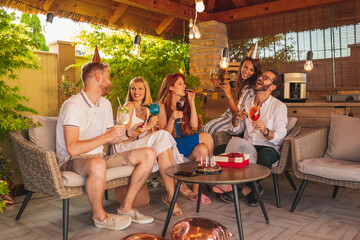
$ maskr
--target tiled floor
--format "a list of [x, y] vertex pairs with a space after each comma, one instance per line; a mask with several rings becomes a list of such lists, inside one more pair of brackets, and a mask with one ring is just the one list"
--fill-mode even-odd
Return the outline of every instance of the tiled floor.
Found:
[[[280, 182], [281, 208], [276, 208], [271, 176], [262, 181], [264, 192], [263, 197], [270, 220], [269, 224], [265, 223], [260, 207], [248, 207], [246, 201], [240, 201], [245, 240], [258, 239], [289, 239], [293, 240], [312, 239], [323, 239], [340, 240], [355, 239], [360, 240], [360, 190], [340, 188], [336, 200], [331, 199], [332, 187], [328, 185], [311, 183], [308, 184], [295, 212], [291, 214], [290, 209], [296, 193], [291, 187], [284, 176], [280, 175]], [[62, 239], [62, 201], [35, 194], [25, 210], [20, 221], [16, 222], [15, 217], [24, 197], [17, 198], [18, 204], [8, 207], [0, 217], [0, 239], [22, 239], [26, 240], [39, 239]], [[162, 230], [168, 209], [161, 201], [161, 197], [164, 192], [164, 188], [150, 189], [151, 199], [151, 206], [140, 209], [144, 213], [155, 216], [155, 223], [144, 225], [134, 224], [122, 231], [113, 231], [95, 228], [91, 217], [91, 210], [86, 196], [70, 199], [70, 212], [69, 239], [121, 239], [130, 234], [140, 232], [146, 232], [161, 236]], [[199, 214], [195, 213], [196, 203], [180, 196], [178, 201], [184, 213], [181, 217], [172, 217], [166, 237], [170, 239], [170, 230], [175, 223], [183, 219], [193, 217], [201, 217], [215, 220], [228, 228], [238, 239], [238, 234], [233, 204], [224, 203], [213, 194], [204, 192], [212, 198], [212, 204], [202, 206]], [[118, 205], [110, 191], [110, 201], [104, 201], [105, 208], [111, 212], [115, 212]], [[293, 176], [297, 187], [301, 182]]]

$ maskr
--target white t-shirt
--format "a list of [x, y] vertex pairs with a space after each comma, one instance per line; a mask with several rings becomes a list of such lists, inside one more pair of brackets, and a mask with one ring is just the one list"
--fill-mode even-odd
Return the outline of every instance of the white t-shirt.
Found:
[[[83, 90], [78, 94], [73, 96], [66, 100], [62, 106], [59, 115], [56, 131], [56, 154], [59, 165], [60, 166], [71, 158], [66, 148], [64, 133], [64, 126], [73, 126], [79, 128], [79, 140], [89, 140], [99, 136], [105, 133], [107, 129], [112, 128], [114, 124], [112, 109], [110, 101], [103, 97], [101, 97], [97, 103], [93, 104], [89, 99]], [[103, 152], [103, 145], [102, 145], [84, 154], [95, 154]]]
[[[253, 131], [252, 120], [249, 118], [245, 118], [243, 121], [239, 121], [238, 127], [232, 127], [232, 132], [240, 133], [245, 129], [244, 135], [244, 139], [248, 141], [254, 145], [259, 145], [272, 147], [279, 153], [280, 148], [285, 137], [287, 133], [286, 127], [287, 125], [287, 106], [282, 102], [271, 95], [270, 95], [268, 99], [263, 103], [260, 109], [260, 116], [259, 120], [263, 121], [266, 127], [274, 133], [274, 139], [268, 140], [259, 130]], [[245, 111], [249, 113], [252, 106], [254, 106], [254, 102], [256, 95], [248, 97], [245, 103]]]

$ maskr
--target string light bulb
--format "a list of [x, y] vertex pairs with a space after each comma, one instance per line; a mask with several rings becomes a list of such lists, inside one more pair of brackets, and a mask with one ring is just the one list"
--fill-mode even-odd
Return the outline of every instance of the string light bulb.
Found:
[[195, 0], [196, 6], [196, 11], [199, 12], [203, 12], [205, 10], [205, 6], [203, 2], [203, 0]]
[[194, 37], [194, 31], [192, 27], [189, 32], [189, 39], [193, 39]]
[[189, 28], [192, 28], [194, 26], [194, 22], [193, 19], [190, 19], [189, 22]]
[[229, 53], [229, 49], [226, 47], [224, 48], [223, 48], [221, 56], [220, 66], [222, 69], [226, 69], [229, 65], [230, 59]]
[[304, 70], [307, 71], [311, 71], [313, 69], [313, 65], [312, 58], [313, 60], [313, 55], [312, 51], [308, 51], [307, 53], [307, 57], [306, 61], [304, 65]]
[[46, 33], [46, 27], [48, 23], [52, 24], [54, 16], [54, 14], [50, 12], [48, 14], [47, 12], [46, 18], [46, 22], [43, 28], [43, 32]]
[[140, 35], [136, 35], [134, 39], [134, 42], [133, 47], [131, 51], [131, 53], [134, 57], [138, 57], [139, 56], [141, 51], [140, 48], [140, 43], [141, 39]]
[[197, 25], [194, 25], [192, 29], [193, 29], [194, 33], [196, 39], [199, 39], [201, 36], [201, 34]]

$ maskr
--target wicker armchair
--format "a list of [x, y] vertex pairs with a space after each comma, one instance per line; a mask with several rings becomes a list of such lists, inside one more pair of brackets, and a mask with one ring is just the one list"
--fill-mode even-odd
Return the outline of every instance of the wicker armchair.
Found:
[[[19, 131], [11, 132], [10, 135], [17, 157], [24, 182], [25, 189], [29, 191], [28, 192], [15, 220], [19, 220], [32, 195], [34, 192], [48, 195], [52, 197], [63, 199], [63, 239], [68, 239], [69, 208], [69, 199], [84, 194], [85, 190], [84, 186], [65, 186], [63, 176], [64, 172], [60, 171], [56, 157], [55, 152], [38, 146], [35, 144], [29, 141], [29, 137], [27, 132]], [[127, 172], [124, 177], [114, 179], [106, 182], [106, 189], [109, 189], [129, 184], [129, 177], [132, 171], [131, 167], [125, 167]]]
[[[334, 189], [333, 193], [332, 198], [335, 198], [339, 187], [340, 186], [357, 189], [360, 189], [360, 181], [354, 181], [334, 179], [333, 178], [309, 174], [300, 171], [299, 163], [304, 160], [313, 159], [320, 159], [324, 158], [324, 155], [328, 145], [328, 140], [329, 128], [322, 128], [320, 129], [315, 129], [300, 135], [296, 137], [291, 139], [292, 167], [295, 174], [297, 178], [303, 179], [302, 183], [299, 189], [292, 206], [291, 212], [294, 212], [297, 205], [303, 193], [305, 188], [308, 181], [313, 181], [327, 184], [334, 185]], [[343, 173], [350, 169], [354, 170], [360, 168], [360, 163], [342, 160], [332, 159], [333, 162], [336, 162], [336, 171]], [[322, 172], [323, 175], [328, 175], [328, 171], [324, 170]], [[344, 165], [347, 169], [343, 168]]]
[[[301, 126], [297, 121], [295, 125], [284, 139], [283, 144], [281, 148], [280, 157], [277, 163], [273, 165], [271, 171], [273, 178], [275, 195], [276, 199], [276, 204], [279, 209], [281, 207], [280, 202], [280, 197], [278, 183], [278, 174], [282, 173], [284, 172], [288, 180], [295, 191], [296, 191], [296, 187], [288, 171], [291, 163], [290, 159], [291, 155], [290, 148], [290, 139], [294, 137], [300, 132]], [[214, 140], [215, 144], [215, 147], [227, 144], [233, 136], [225, 132], [220, 132], [215, 134]]]

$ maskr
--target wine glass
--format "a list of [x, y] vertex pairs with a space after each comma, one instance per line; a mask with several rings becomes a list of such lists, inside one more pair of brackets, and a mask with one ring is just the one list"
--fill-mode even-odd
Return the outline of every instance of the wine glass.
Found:
[[[258, 120], [260, 117], [260, 107], [256, 106], [252, 106], [254, 107], [251, 107], [250, 112], [250, 118], [254, 121]], [[255, 127], [253, 131], [255, 134]]]
[[[211, 68], [210, 71], [209, 78], [212, 84], [212, 86], [215, 86], [217, 81], [218, 75], [218, 69], [216, 68]], [[210, 89], [213, 90], [215, 89]]]
[[[152, 116], [157, 116], [160, 112], [159, 103], [155, 102], [154, 102], [150, 104], [150, 112]], [[159, 126], [157, 125], [154, 127], [159, 128]], [[151, 115], [149, 118], [150, 120]]]
[[151, 115], [156, 116], [158, 115], [160, 111], [159, 104], [156, 102], [154, 102], [150, 104], [150, 111]]
[[[129, 121], [129, 114], [128, 110], [123, 107], [124, 106], [120, 106], [118, 107], [117, 116], [117, 124], [124, 125], [126, 125]], [[121, 140], [124, 138], [122, 137], [118, 138]]]
[[[176, 104], [176, 109], [179, 111], [183, 111], [185, 107], [185, 97], [181, 97], [180, 99]], [[184, 122], [183, 122], [182, 118], [177, 121], [179, 123], [186, 123]]]

